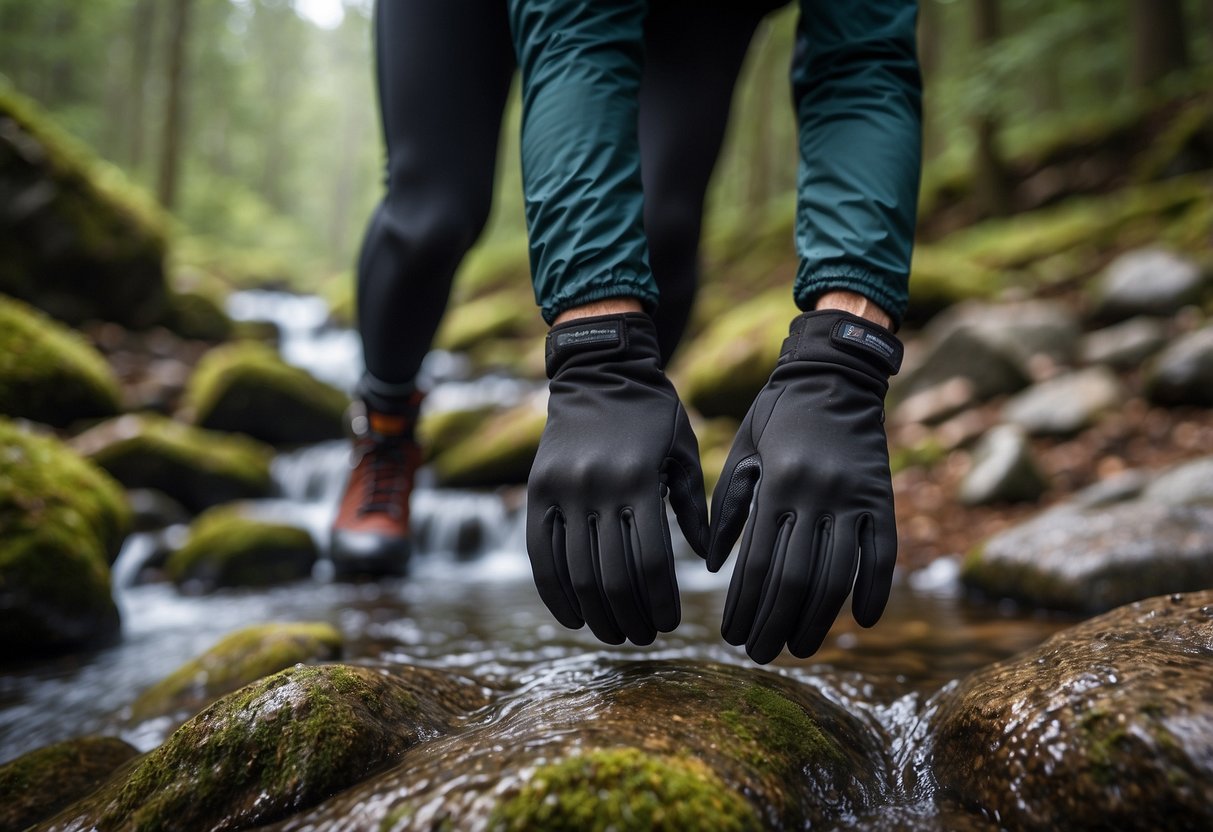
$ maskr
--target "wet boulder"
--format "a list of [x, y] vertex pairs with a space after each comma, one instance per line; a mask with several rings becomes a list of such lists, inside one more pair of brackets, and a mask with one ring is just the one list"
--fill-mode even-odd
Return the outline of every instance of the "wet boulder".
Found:
[[1213, 323], [1182, 336], [1160, 354], [1147, 372], [1146, 383], [1147, 396], [1154, 403], [1165, 405], [1191, 405], [1207, 407], [1213, 406]]
[[131, 706], [131, 718], [136, 721], [171, 714], [192, 714], [224, 695], [259, 679], [297, 664], [333, 661], [340, 657], [343, 641], [340, 632], [330, 624], [321, 622], [283, 622], [251, 626], [230, 634], [199, 656], [187, 662], [140, 695]]
[[340, 826], [352, 830], [495, 829], [504, 830], [795, 829], [826, 826], [874, 807], [887, 785], [883, 752], [874, 730], [809, 686], [763, 671], [696, 662], [607, 662], [591, 658], [572, 666], [567, 664], [533, 667], [528, 684], [499, 703], [492, 721], [483, 721], [460, 734], [412, 749], [406, 766], [390, 770], [283, 824], [283, 830]]
[[1141, 315], [1166, 316], [1173, 314], [1186, 305], [1198, 302], [1208, 287], [1208, 282], [1199, 265], [1188, 259], [1164, 249], [1150, 248], [1128, 252], [1110, 264], [1097, 280], [1093, 300], [1093, 313], [1096, 319], [1114, 321]]
[[546, 413], [539, 400], [531, 400], [515, 407], [497, 411], [486, 417], [478, 427], [468, 429], [462, 437], [444, 449], [439, 448], [431, 461], [438, 486], [453, 488], [473, 488], [525, 483], [535, 456], [546, 420]]
[[226, 587], [265, 587], [309, 577], [318, 556], [318, 549], [310, 534], [302, 528], [258, 519], [245, 515], [239, 505], [216, 507], [203, 513], [191, 524], [185, 543], [169, 556], [165, 566], [166, 573], [177, 586], [194, 591], [206, 591]]
[[53, 438], [30, 434], [9, 421], [0, 419], [0, 659], [75, 647], [112, 637], [119, 628], [119, 614], [111, 596], [109, 564], [116, 556], [130, 524], [130, 511], [119, 486], [106, 474]]
[[160, 321], [165, 310], [166, 286], [163, 264], [166, 247], [166, 217], [151, 198], [126, 181], [119, 171], [93, 157], [81, 144], [59, 131], [33, 103], [6, 88], [0, 88], [0, 225], [0, 292], [20, 298], [73, 325], [93, 318], [114, 321], [133, 327], [147, 327]]
[[24, 303], [0, 295], [0, 412], [13, 417], [25, 418], [57, 427], [64, 427], [78, 420], [113, 415], [121, 410], [121, 395], [115, 376], [100, 354], [80, 336]]
[[1037, 500], [1048, 487], [1048, 482], [1037, 465], [1026, 436], [1022, 430], [1013, 425], [1002, 425], [996, 427], [983, 436], [974, 451], [972, 465], [959, 487], [959, 498], [966, 505], [983, 505], [1001, 502], [1022, 502]]
[[296, 666], [245, 687], [221, 699], [183, 725], [128, 773], [60, 814], [46, 829], [244, 829], [268, 823], [315, 804], [397, 762], [411, 747], [450, 731], [459, 717], [483, 703], [479, 687], [458, 678], [423, 668], [378, 668], [341, 665]]
[[344, 433], [344, 412], [349, 402], [344, 393], [312, 376], [303, 369], [286, 364], [273, 349], [261, 343], [241, 342], [214, 348], [203, 357], [189, 382], [186, 393], [187, 408], [195, 424], [208, 429], [243, 433], [274, 445], [311, 443], [341, 437]]
[[1154, 598], [1120, 608], [1055, 635], [1038, 648], [975, 673], [942, 695], [934, 725], [933, 769], [943, 792], [1011, 829], [1203, 830], [1213, 827], [1213, 673], [1213, 591]]
[[123, 765], [138, 756], [138, 751], [122, 740], [111, 737], [89, 737], [62, 742], [38, 749], [0, 766], [0, 830], [23, 830], [40, 821], [45, 820], [72, 803], [92, 793]]
[[996, 535], [975, 549], [966, 560], [961, 576], [966, 584], [991, 596], [1011, 598], [1035, 607], [1091, 613], [1104, 611], [1135, 600], [1164, 593], [1197, 590], [1213, 586], [1213, 506], [1172, 506], [1141, 502], [1123, 502], [1100, 508], [1060, 507]]
[[75, 449], [108, 472], [126, 487], [132, 489], [155, 489], [196, 513], [225, 502], [268, 496], [271, 489], [270, 465], [273, 449], [247, 437], [205, 430], [152, 414], [128, 414], [101, 424], [77, 436], [71, 443]]
[[195, 290], [171, 291], [168, 296], [164, 324], [169, 329], [183, 338], [215, 342], [227, 340], [233, 334], [234, 324], [224, 309], [222, 303], [211, 293]]

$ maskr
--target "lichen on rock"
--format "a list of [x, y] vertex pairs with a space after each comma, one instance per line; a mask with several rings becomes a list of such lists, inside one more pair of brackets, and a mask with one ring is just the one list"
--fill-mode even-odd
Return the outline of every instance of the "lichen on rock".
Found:
[[343, 415], [349, 400], [341, 391], [313, 377], [303, 369], [286, 364], [271, 347], [256, 342], [239, 342], [214, 348], [203, 357], [189, 383], [186, 393], [187, 407], [196, 425], [216, 430], [240, 432], [273, 444], [301, 444], [339, 438], [344, 434]]
[[106, 470], [128, 488], [149, 488], [162, 492], [195, 513], [228, 501], [268, 496], [271, 488], [270, 465], [273, 449], [247, 437], [204, 430], [153, 414], [128, 414], [98, 425], [75, 438], [71, 443], [78, 451]]
[[248, 517], [237, 504], [214, 507], [203, 513], [191, 524], [186, 542], [170, 555], [164, 568], [174, 584], [192, 589], [210, 590], [223, 587], [268, 586], [308, 577], [318, 556], [316, 544], [308, 532], [298, 527]]
[[0, 418], [0, 610], [0, 658], [77, 646], [112, 636], [119, 627], [119, 615], [110, 594], [109, 562], [115, 557], [131, 523], [130, 510], [118, 485], [106, 474], [53, 438], [31, 434]]
[[300, 663], [336, 660], [342, 650], [342, 635], [331, 624], [320, 622], [287, 622], [255, 625], [230, 634], [199, 656], [187, 662], [140, 695], [131, 706], [131, 719], [138, 720], [175, 713], [193, 713], [218, 698], [258, 679]]
[[117, 381], [102, 356], [79, 335], [22, 302], [0, 295], [0, 412], [13, 417], [25, 418], [57, 427], [64, 427], [79, 419], [110, 416], [121, 409], [121, 397]]

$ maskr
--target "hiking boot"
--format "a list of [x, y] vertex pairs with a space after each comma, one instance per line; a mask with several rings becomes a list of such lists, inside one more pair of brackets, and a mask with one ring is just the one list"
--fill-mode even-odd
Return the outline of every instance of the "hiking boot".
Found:
[[337, 577], [364, 576], [380, 577], [405, 574], [411, 552], [409, 524], [409, 499], [413, 489], [415, 473], [421, 462], [421, 451], [414, 437], [416, 408], [409, 414], [391, 414], [372, 411], [368, 407], [365, 420], [355, 420], [358, 429], [351, 458], [351, 471], [332, 530], [331, 557]]

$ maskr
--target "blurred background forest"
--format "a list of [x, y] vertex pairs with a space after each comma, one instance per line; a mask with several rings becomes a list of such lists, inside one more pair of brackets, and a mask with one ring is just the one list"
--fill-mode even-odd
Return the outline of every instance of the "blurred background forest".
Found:
[[[47, 109], [57, 123], [149, 191], [175, 216], [174, 254], [206, 259], [230, 254], [287, 276], [301, 289], [342, 281], [355, 256], [364, 222], [381, 189], [382, 149], [374, 102], [369, 0], [91, 0], [87, 3], [0, 0], [0, 81]], [[928, 239], [978, 219], [1037, 208], [1068, 195], [1105, 190], [1126, 174], [1123, 157], [1110, 168], [1030, 181], [1046, 158], [1081, 135], [1104, 137], [1145, 120], [1161, 103], [1208, 89], [1213, 42], [1213, 2], [1204, 0], [923, 0], [920, 12], [920, 52], [927, 85], [923, 237]], [[728, 142], [715, 179], [707, 226], [708, 242], [769, 216], [784, 230], [793, 205], [795, 150], [787, 74], [795, 16], [794, 5], [772, 16], [758, 32], [737, 91]], [[503, 131], [498, 197], [482, 251], [511, 251], [515, 259], [524, 247], [517, 140], [519, 109], [515, 95]], [[1184, 163], [1171, 151], [1166, 158], [1135, 157], [1137, 179], [1156, 179], [1160, 168]]]

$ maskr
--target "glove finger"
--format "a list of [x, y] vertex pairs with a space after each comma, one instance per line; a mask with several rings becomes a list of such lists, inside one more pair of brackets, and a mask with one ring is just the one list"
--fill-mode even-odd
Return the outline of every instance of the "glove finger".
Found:
[[746, 529], [738, 559], [731, 582], [721, 634], [728, 643], [738, 645], [746, 642], [752, 630], [760, 600], [767, 590], [768, 583], [772, 580], [771, 569], [775, 545], [779, 529], [778, 518], [757, 510], [751, 517]]
[[822, 559], [814, 554], [819, 551], [818, 541], [821, 531], [820, 524], [798, 522], [789, 514], [783, 520], [776, 539], [772, 570], [772, 580], [762, 598], [753, 628], [746, 644], [747, 653], [756, 663], [765, 664], [777, 657], [798, 626], [812, 586], [818, 585], [813, 571], [821, 568]]
[[599, 640], [609, 644], [621, 644], [625, 639], [611, 613], [604, 594], [599, 556], [599, 546], [597, 530], [598, 520], [596, 515], [570, 511], [565, 518], [568, 565], [571, 582], [582, 615], [594, 634]]
[[664, 480], [668, 489], [669, 500], [684, 536], [695, 552], [701, 557], [706, 558], [709, 534], [708, 509], [697, 441], [685, 411], [680, 404], [676, 417], [675, 437], [669, 455], [663, 467]]
[[640, 582], [636, 567], [630, 555], [632, 541], [622, 513], [614, 516], [604, 516], [595, 524], [591, 524], [591, 529], [597, 531], [598, 551], [603, 591], [613, 619], [625, 636], [635, 644], [646, 645], [653, 642], [656, 633], [638, 591]]
[[855, 584], [852, 608], [854, 618], [862, 627], [872, 627], [883, 614], [889, 596], [897, 553], [898, 543], [894, 516], [890, 513], [882, 518], [867, 514], [862, 517], [859, 534], [860, 548], [860, 562]]
[[790, 651], [797, 657], [804, 658], [816, 653], [824, 640], [851, 590], [855, 577], [858, 558], [857, 518], [826, 518], [818, 522], [822, 527], [819, 555], [823, 560], [818, 579], [819, 584], [808, 607], [804, 611], [799, 629], [789, 644]]
[[681, 613], [669, 528], [664, 507], [659, 498], [637, 507], [625, 517], [625, 541], [628, 545], [632, 564], [637, 566], [640, 596], [647, 599], [646, 608], [657, 631], [670, 633], [679, 625]]
[[568, 568], [563, 517], [558, 507], [552, 505], [544, 510], [538, 500], [528, 500], [526, 536], [528, 553], [536, 586], [542, 601], [561, 624], [571, 629], [579, 629], [585, 623], [579, 611]]
[[743, 424], [725, 463], [713, 494], [710, 534], [708, 550], [708, 569], [713, 572], [718, 571], [727, 559], [735, 542], [745, 526], [761, 471], [761, 460], [748, 441], [743, 441], [743, 435], [748, 436], [747, 422]]

